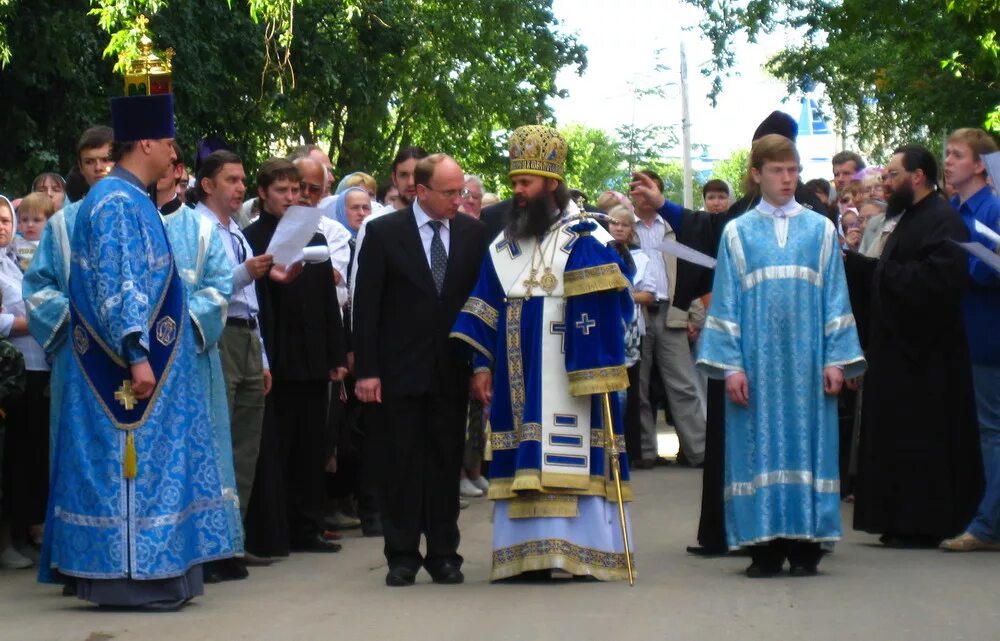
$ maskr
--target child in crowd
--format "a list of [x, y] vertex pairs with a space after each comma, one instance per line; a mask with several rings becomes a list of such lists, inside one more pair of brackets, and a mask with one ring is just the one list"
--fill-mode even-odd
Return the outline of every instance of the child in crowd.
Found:
[[56, 211], [53, 201], [46, 194], [39, 192], [33, 192], [22, 200], [17, 210], [18, 223], [17, 228], [17, 235], [13, 243], [17, 257], [18, 265], [22, 271], [26, 271], [31, 262], [37, 249], [43, 231], [47, 221]]

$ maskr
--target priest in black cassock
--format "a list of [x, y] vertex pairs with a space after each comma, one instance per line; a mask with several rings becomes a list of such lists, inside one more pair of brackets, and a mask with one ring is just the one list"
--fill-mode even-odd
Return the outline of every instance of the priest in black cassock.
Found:
[[[707, 393], [706, 437], [701, 510], [697, 538], [699, 545], [687, 547], [688, 552], [700, 556], [720, 556], [728, 553], [724, 520], [723, 489], [724, 482], [725, 388], [723, 381], [709, 379]], [[657, 199], [658, 212], [674, 230], [680, 243], [712, 256], [716, 257], [724, 225], [757, 206], [760, 194], [741, 197], [726, 213], [712, 214], [687, 210], [674, 203]], [[774, 111], [763, 120], [753, 134], [753, 142], [769, 134], [778, 134], [795, 141], [798, 130], [796, 121], [782, 111]], [[825, 215], [828, 210], [800, 180], [795, 193], [795, 202]], [[644, 198], [651, 194], [648, 185], [644, 186], [641, 175], [636, 174], [636, 181], [631, 184], [633, 198]], [[712, 273], [705, 269], [704, 282], [699, 294], [709, 291], [712, 285]]]
[[851, 288], [870, 292], [865, 388], [854, 522], [855, 529], [881, 534], [881, 542], [892, 547], [934, 547], [943, 539], [960, 533], [975, 513], [984, 485], [970, 362], [961, 307], [967, 281], [967, 259], [963, 250], [952, 241], [968, 241], [968, 232], [960, 217], [937, 189], [938, 164], [926, 148], [909, 144], [896, 150], [886, 169], [886, 186], [891, 193], [886, 216], [899, 219], [877, 260], [851, 252], [846, 255], [846, 269]]

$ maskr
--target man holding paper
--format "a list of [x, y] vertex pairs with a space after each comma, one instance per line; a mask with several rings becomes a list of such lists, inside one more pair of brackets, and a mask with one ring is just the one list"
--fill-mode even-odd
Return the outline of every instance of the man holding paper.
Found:
[[[973, 383], [986, 483], [985, 492], [976, 515], [960, 536], [942, 542], [941, 548], [961, 552], [985, 549], [1000, 550], [1000, 333], [997, 328], [1000, 317], [1000, 275], [979, 257], [968, 256], [968, 289], [962, 303], [972, 366]], [[987, 172], [983, 156], [997, 151], [997, 144], [984, 130], [966, 128], [954, 131], [947, 141], [945, 160], [945, 178], [957, 191], [950, 204], [958, 210], [973, 240], [995, 253], [998, 248], [996, 232], [1000, 230], [1000, 201], [987, 183]]]
[[[346, 373], [342, 323], [335, 290], [332, 265], [329, 260], [297, 267], [286, 266], [287, 274], [299, 276], [281, 283], [273, 278], [257, 280], [261, 326], [274, 380], [265, 417], [260, 457], [247, 522], [247, 549], [260, 556], [286, 555], [289, 550], [336, 552], [341, 547], [324, 535], [320, 522], [324, 514], [326, 464], [333, 451], [326, 424], [329, 380], [339, 381]], [[283, 263], [279, 256], [288, 251], [293, 256], [303, 249], [292, 242], [295, 228], [307, 228], [306, 245], [326, 248], [326, 239], [316, 231], [316, 220], [305, 220], [317, 210], [292, 206], [299, 202], [301, 173], [290, 161], [273, 158], [262, 165], [256, 176], [261, 217], [244, 231], [255, 255], [273, 253], [276, 265]], [[279, 243], [280, 236], [285, 236], [287, 243]]]

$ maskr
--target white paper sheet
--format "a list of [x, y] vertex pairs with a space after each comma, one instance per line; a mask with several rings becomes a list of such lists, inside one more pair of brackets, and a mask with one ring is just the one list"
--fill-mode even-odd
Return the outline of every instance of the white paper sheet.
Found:
[[975, 230], [996, 244], [1000, 244], [1000, 234], [990, 228], [979, 220], [975, 220]]
[[669, 239], [664, 239], [660, 247], [661, 251], [677, 257], [688, 262], [711, 269], [715, 269], [717, 261], [714, 258], [673, 240]]
[[993, 252], [988, 248], [977, 242], [955, 242], [960, 246], [968, 253], [980, 259], [1000, 274], [1000, 255]]
[[994, 192], [1000, 193], [1000, 152], [993, 152], [981, 156], [987, 169], [987, 173], [991, 180]]
[[302, 258], [302, 253], [307, 244], [317, 232], [319, 219], [324, 214], [320, 209], [295, 205], [289, 207], [278, 223], [266, 253], [272, 255], [275, 264], [285, 266], [293, 264]]

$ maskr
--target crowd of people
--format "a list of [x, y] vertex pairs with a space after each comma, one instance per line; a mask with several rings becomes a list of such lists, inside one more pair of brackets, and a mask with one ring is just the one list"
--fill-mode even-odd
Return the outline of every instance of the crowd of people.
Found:
[[[492, 580], [548, 578], [555, 573], [609, 580], [631, 576], [627, 503], [633, 499], [629, 472], [669, 463], [660, 455], [656, 416], [662, 407], [679, 437], [677, 464], [704, 469], [699, 545], [687, 549], [700, 557], [750, 553], [749, 577], [774, 577], [788, 560], [792, 576], [814, 576], [822, 554], [841, 536], [840, 501], [854, 501], [854, 528], [878, 534], [887, 546], [1000, 551], [1000, 278], [988, 262], [962, 248], [968, 241], [996, 253], [1000, 208], [984, 163], [997, 144], [981, 129], [958, 129], [948, 138], [942, 172], [932, 152], [916, 144], [897, 148], [885, 168], [871, 168], [853, 151], [833, 156], [833, 180], [800, 181], [794, 120], [776, 111], [755, 131], [743, 196], [722, 179], [705, 183], [701, 212], [665, 200], [663, 180], [653, 171], [636, 172], [628, 194], [605, 191], [594, 208], [573, 200], [564, 179], [566, 143], [553, 128], [519, 128], [510, 139], [512, 199], [501, 202], [450, 156], [407, 146], [395, 156], [383, 185], [363, 170], [336, 179], [329, 156], [312, 144], [264, 162], [250, 179], [242, 159], [218, 139], [202, 140], [190, 169], [173, 135], [172, 95], [119, 98], [112, 105], [113, 127], [98, 126], [81, 133], [72, 177], [43, 172], [22, 199], [0, 199], [0, 403], [4, 424], [0, 563], [5, 569], [38, 566], [41, 579], [97, 604], [176, 609], [210, 583], [240, 578], [293, 552], [338, 553], [345, 528], [384, 538], [388, 586], [409, 586], [423, 567], [436, 583], [462, 583], [458, 510], [484, 494], [495, 500]], [[281, 265], [267, 252], [292, 206], [316, 207], [323, 212], [301, 258]], [[677, 252], [678, 244], [718, 260], [714, 270]], [[624, 484], [615, 488], [609, 458], [618, 455]]]

